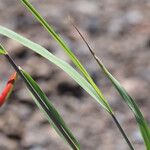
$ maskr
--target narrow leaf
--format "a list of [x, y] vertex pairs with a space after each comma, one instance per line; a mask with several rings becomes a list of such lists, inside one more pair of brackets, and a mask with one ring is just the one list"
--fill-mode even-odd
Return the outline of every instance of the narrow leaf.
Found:
[[64, 121], [60, 115], [49, 100], [42, 90], [40, 88], [38, 85], [32, 78], [28, 73], [21, 69], [22, 72], [27, 81], [28, 82], [29, 82], [32, 87], [38, 95], [42, 100], [42, 101], [46, 107], [47, 108], [47, 112], [42, 106], [32, 92], [30, 91], [35, 102], [40, 109], [45, 115], [47, 119], [53, 126], [56, 130], [59, 135], [65, 139], [72, 148], [72, 149], [76, 150], [80, 150], [80, 148], [79, 144], [71, 132], [66, 125]]
[[0, 55], [6, 54], [6, 52], [1, 44], [0, 45]]
[[[49, 122], [51, 122], [57, 132], [63, 137], [64, 137], [65, 141], [69, 143], [73, 150], [80, 150], [79, 147], [78, 143], [75, 138], [74, 138], [72, 134], [66, 126], [64, 122], [56, 110], [53, 106], [49, 101], [45, 94], [42, 91], [35, 82], [32, 78], [32, 77], [19, 67], [18, 67], [14, 61], [9, 55], [8, 53], [4, 55], [8, 61], [16, 71], [18, 74], [22, 79], [26, 85], [29, 90], [32, 94], [36, 103], [39, 107], [45, 114], [46, 115]], [[59, 120], [62, 123], [61, 125], [59, 122]]]
[[121, 85], [108, 71], [105, 66], [101, 63], [101, 67], [104, 72], [113, 84], [118, 91], [120, 95], [121, 95], [123, 99], [127, 104], [134, 114], [136, 119], [142, 135], [146, 146], [147, 148], [147, 150], [150, 150], [150, 134], [148, 125], [145, 119], [144, 119], [143, 115], [138, 106], [134, 100], [126, 91]]
[[[98, 100], [101, 105], [108, 111], [111, 116], [114, 116], [113, 120], [114, 118], [116, 119], [114, 115], [113, 114], [112, 110], [104, 96], [101, 91], [97, 86], [86, 70], [77, 58], [69, 47], [63, 40], [54, 30], [38, 12], [29, 2], [28, 0], [21, 0], [23, 3], [28, 9], [36, 18], [43, 26], [55, 40], [64, 50], [70, 58], [72, 61], [81, 72], [82, 74], [85, 78], [91, 85], [94, 89], [98, 96]], [[126, 136], [125, 133], [124, 133], [120, 130], [122, 133], [122, 134], [126, 140], [126, 141], [128, 144], [130, 148], [131, 149], [133, 150], [133, 148], [130, 142], [127, 137], [124, 136]], [[120, 127], [116, 124], [118, 127], [118, 128]]]
[[[67, 63], [58, 58], [49, 52], [44, 48], [37, 44], [25, 38], [10, 30], [4, 27], [0, 26], [0, 34], [4, 35], [4, 36], [8, 37], [17, 41], [23, 45], [31, 49], [35, 52], [39, 54], [47, 59], [59, 67], [67, 73], [86, 91], [106, 110], [107, 110], [108, 113], [115, 117], [108, 107], [102, 103], [99, 99], [100, 98], [96, 91], [95, 90], [88, 81], [84, 78], [75, 70]], [[123, 131], [122, 129], [120, 130], [119, 126], [116, 124], [120, 131], [122, 130]], [[129, 140], [126, 140], [128, 144], [129, 142], [130, 144]], [[125, 135], [122, 131], [122, 135], [124, 136]], [[132, 146], [130, 146], [131, 148], [129, 149], [133, 149]], [[128, 137], [124, 138], [127, 139], [127, 138]]]
[[23, 3], [28, 9], [36, 18], [48, 32], [55, 40], [64, 50], [70, 58], [72, 61], [81, 72], [85, 78], [92, 86], [97, 93], [99, 97], [98, 101], [99, 100], [102, 106], [103, 105], [112, 115], [112, 111], [107, 101], [101, 91], [97, 86], [86, 70], [77, 58], [69, 47], [63, 40], [60, 35], [57, 34], [52, 27], [52, 26], [49, 25], [46, 21], [34, 7], [30, 4], [28, 0], [21, 0]]
[[126, 104], [127, 104], [134, 114], [136, 119], [142, 135], [144, 141], [146, 146], [147, 150], [150, 150], [150, 133], [148, 124], [144, 118], [143, 115], [135, 101], [133, 99], [126, 91], [116, 79], [112, 76], [108, 70], [104, 65], [101, 60], [97, 57], [95, 53], [90, 46], [81, 33], [78, 29], [74, 24], [72, 24], [83, 40], [87, 46], [94, 58], [107, 77], [112, 83], [118, 91], [121, 96]]
[[2, 26], [0, 26], [0, 34], [4, 35], [4, 36], [8, 37], [17, 41], [26, 47], [27, 47], [37, 53], [50, 61], [59, 67], [63, 70], [71, 77], [88, 93], [104, 108], [110, 113], [113, 113], [108, 108], [103, 102], [99, 100], [100, 98], [96, 91], [95, 90], [87, 80], [86, 80], [72, 67], [67, 63], [57, 57], [49, 52], [48, 50], [37, 44], [18, 34], [9, 29], [6, 28]]

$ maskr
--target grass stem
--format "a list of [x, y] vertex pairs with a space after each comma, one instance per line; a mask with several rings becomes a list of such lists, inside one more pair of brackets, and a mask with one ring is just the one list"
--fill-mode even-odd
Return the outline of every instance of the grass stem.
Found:
[[[99, 66], [101, 66], [103, 69], [103, 66], [99, 58], [95, 55], [94, 51], [93, 51], [88, 43], [82, 34], [79, 30], [72, 21], [71, 23], [70, 21], [71, 24], [75, 29], [81, 37], [82, 39], [85, 43], [91, 53], [95, 59]], [[116, 125], [124, 138], [131, 150], [135, 150], [134, 149], [132, 145], [124, 131], [117, 119], [113, 113], [111, 114], [110, 114]]]
[[117, 119], [114, 115], [115, 114], [111, 114], [111, 116], [113, 119], [113, 120], [117, 126], [122, 135], [127, 143], [131, 150], [135, 150], [134, 149], [132, 145], [124, 131]]

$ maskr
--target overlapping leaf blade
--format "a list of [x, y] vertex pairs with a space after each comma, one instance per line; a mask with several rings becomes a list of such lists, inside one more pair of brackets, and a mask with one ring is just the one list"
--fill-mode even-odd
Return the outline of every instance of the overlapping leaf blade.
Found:
[[138, 106], [134, 100], [132, 98], [121, 85], [112, 75], [104, 65], [101, 60], [97, 57], [95, 53], [90, 46], [82, 34], [77, 27], [73, 24], [72, 24], [76, 31], [78, 32], [82, 39], [85, 43], [92, 55], [106, 76], [112, 83], [118, 91], [121, 96], [125, 102], [126, 102], [129, 107], [133, 112], [137, 121], [139, 127], [144, 140], [145, 144], [147, 148], [147, 150], [150, 150], [150, 132], [148, 124], [144, 118], [143, 115], [138, 107]]
[[107, 101], [101, 91], [94, 82], [92, 78], [90, 76], [86, 70], [77, 58], [69, 47], [60, 36], [60, 35], [57, 34], [54, 30], [38, 12], [29, 2], [28, 0], [21, 0], [22, 2], [28, 9], [36, 18], [48, 32], [56, 41], [63, 49], [65, 51], [72, 61], [81, 72], [85, 78], [92, 86], [98, 95], [99, 98], [98, 99], [102, 106], [105, 107], [108, 112], [112, 114], [113, 113]]
[[[46, 56], [47, 51], [43, 52], [43, 53], [40, 51], [36, 49], [36, 51], [34, 48], [38, 45], [34, 45], [35, 47], [33, 47], [33, 43], [32, 44], [30, 43], [32, 45], [31, 49], [42, 55], [44, 57], [48, 59], [55, 64], [61, 68], [66, 72], [81, 86], [94, 98], [95, 98], [100, 105], [107, 110], [112, 117], [121, 133], [131, 149], [133, 150], [134, 149], [132, 145], [128, 139], [125, 133], [121, 127], [119, 123], [113, 113], [112, 110], [107, 101], [103, 95], [101, 91], [94, 82], [86, 70], [74, 54], [68, 46], [63, 40], [53, 29], [41, 16], [29, 2], [28, 0], [21, 0], [25, 5], [33, 14], [52, 36], [57, 42], [64, 50], [65, 51], [76, 66], [81, 72], [84, 77], [84, 78], [77, 72], [71, 67], [67, 64], [65, 63], [60, 64], [60, 62], [64, 62], [63, 61], [55, 57], [54, 55], [49, 57]], [[8, 36], [8, 31], [7, 33], [6, 28], [4, 32], [1, 33], [7, 36]], [[16, 39], [18, 40], [19, 39], [15, 37], [15, 39]], [[14, 36], [11, 36], [13, 38], [14, 40]], [[29, 47], [29, 45], [26, 43], [28, 46], [26, 47]], [[21, 43], [24, 45], [24, 42]], [[9, 36], [10, 37], [10, 33]], [[20, 40], [19, 42], [21, 42]], [[39, 46], [38, 48], [40, 48]]]
[[20, 35], [11, 30], [6, 28], [2, 26], [0, 26], [0, 34], [10, 38], [17, 41], [26, 47], [27, 47], [37, 53], [50, 61], [59, 67], [63, 70], [71, 77], [88, 93], [100, 104], [109, 112], [109, 111], [105, 105], [99, 100], [99, 96], [93, 87], [74, 69], [67, 63], [50, 53], [50, 52], [41, 46], [35, 43]]
[[110, 73], [107, 69], [102, 63], [103, 62], [100, 62], [100, 66], [103, 71], [105, 74], [110, 80], [115, 87], [116, 88], [123, 99], [127, 104], [134, 114], [136, 119], [142, 135], [146, 146], [147, 148], [147, 150], [150, 150], [150, 134], [149, 127], [140, 110], [138, 106], [135, 101], [126, 91], [121, 85]]
[[47, 112], [42, 106], [34, 95], [34, 94], [30, 91], [33, 98], [35, 102], [39, 108], [45, 115], [47, 119], [50, 123], [55, 129], [59, 135], [65, 139], [72, 148], [72, 149], [76, 150], [80, 150], [80, 146], [79, 144], [71, 132], [67, 127], [65, 123], [62, 118], [52, 104], [44, 93], [40, 88], [38, 85], [32, 78], [28, 73], [21, 69], [21, 71], [23, 74], [25, 78], [30, 85], [42, 100], [42, 101], [48, 110], [50, 114], [50, 116]]
[[147, 148], [147, 150], [150, 150], [150, 134], [149, 127], [140, 110], [138, 106], [131, 96], [126, 92], [126, 91], [121, 85], [112, 75], [104, 65], [101, 60], [97, 57], [95, 53], [91, 48], [90, 46], [85, 39], [81, 33], [75, 25], [73, 25], [87, 46], [89, 50], [100, 67], [104, 73], [107, 77], [112, 83], [118, 91], [121, 96], [126, 103], [132, 111], [134, 114], [136, 119], [142, 135], [144, 141]]

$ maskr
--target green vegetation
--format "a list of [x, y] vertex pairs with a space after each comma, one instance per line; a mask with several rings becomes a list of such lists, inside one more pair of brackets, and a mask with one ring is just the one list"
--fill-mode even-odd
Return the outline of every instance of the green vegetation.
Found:
[[[67, 63], [62, 60], [51, 53], [43, 47], [18, 34], [13, 31], [2, 26], [0, 26], [0, 34], [17, 41], [21, 44], [37, 53], [47, 59], [54, 64], [59, 67], [64, 71], [84, 89], [87, 93], [91, 95], [93, 99], [97, 101], [99, 105], [103, 107], [108, 113], [112, 118], [126, 142], [131, 150], [134, 150], [133, 146], [126, 134], [122, 128], [118, 120], [102, 92], [90, 76], [88, 72], [73, 52], [60, 36], [54, 30], [38, 12], [29, 2], [28, 0], [21, 0], [21, 1], [35, 17], [47, 31], [62, 48], [66, 53], [80, 72], [79, 73], [72, 67]], [[69, 144], [72, 149], [76, 150], [80, 150], [80, 146], [79, 144], [69, 129], [66, 125], [62, 118], [54, 107], [51, 102], [46, 96], [43, 92], [38, 85], [26, 71], [17, 66], [13, 59], [9, 55], [2, 45], [0, 47], [0, 54], [4, 55], [8, 61], [16, 71], [21, 78], [22, 78], [25, 83], [31, 94], [33, 99], [39, 108], [45, 115], [47, 119], [57, 132], [65, 141], [65, 142]], [[129, 95], [126, 91], [116, 79], [112, 76], [108, 70], [101, 61], [95, 54], [83, 36], [75, 25], [73, 25], [84, 41], [89, 49], [94, 58], [108, 79], [110, 80], [121, 96], [123, 101], [127, 104], [132, 111], [136, 119], [137, 123], [139, 127], [147, 150], [150, 150], [150, 129], [139, 108], [135, 101]]]

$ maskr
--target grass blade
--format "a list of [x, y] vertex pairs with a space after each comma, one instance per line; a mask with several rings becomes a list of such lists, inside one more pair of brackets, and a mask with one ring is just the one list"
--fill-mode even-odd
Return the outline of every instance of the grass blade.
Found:
[[147, 148], [147, 150], [150, 150], [150, 136], [149, 127], [146, 121], [143, 116], [143, 115], [135, 101], [126, 91], [121, 85], [108, 71], [105, 66], [101, 63], [101, 67], [104, 72], [107, 76], [118, 91], [121, 96], [126, 103], [132, 111], [134, 114], [139, 127], [144, 141]]
[[49, 117], [49, 116], [45, 110], [45, 109], [42, 108], [40, 104], [37, 100], [33, 94], [32, 95], [33, 98], [35, 102], [39, 108], [45, 115], [47, 119], [53, 126], [59, 135], [65, 139], [72, 148], [72, 149], [76, 150], [80, 150], [80, 146], [79, 144], [71, 132], [67, 127], [65, 123], [62, 118], [54, 107], [51, 103], [47, 97], [42, 91], [38, 85], [32, 78], [28, 73], [23, 70], [21, 70], [23, 74], [30, 84], [38, 94], [41, 98], [43, 101], [45, 105], [49, 111], [51, 115], [51, 117]]
[[8, 61], [13, 67], [21, 78], [22, 78], [30, 92], [31, 92], [33, 98], [35, 102], [42, 112], [44, 112], [44, 113], [47, 118], [47, 119], [53, 126], [59, 135], [64, 138], [66, 142], [70, 145], [73, 150], [80, 150], [80, 147], [77, 141], [74, 137], [70, 130], [67, 127], [65, 123], [57, 111], [46, 96], [42, 91], [38, 85], [32, 78], [30, 75], [23, 70], [18, 68], [17, 66], [11, 57], [7, 54], [5, 54], [5, 56]]
[[112, 114], [112, 111], [107, 101], [100, 90], [94, 82], [92, 78], [90, 76], [86, 70], [77, 58], [69, 47], [63, 40], [54, 30], [46, 21], [34, 7], [30, 4], [28, 0], [21, 0], [21, 1], [27, 8], [35, 17], [42, 25], [48, 32], [56, 41], [64, 50], [70, 58], [72, 61], [81, 72], [85, 78], [93, 87], [97, 93], [99, 97], [99, 102], [100, 100], [101, 105], [105, 106], [105, 107], [109, 112], [110, 113]]
[[[68, 64], [55, 56], [46, 50], [46, 49], [39, 45], [27, 39], [12, 31], [4, 27], [0, 26], [0, 34], [4, 35], [4, 36], [8, 37], [17, 41], [23, 45], [31, 49], [35, 52], [44, 57], [59, 67], [67, 73], [86, 91], [100, 104], [102, 105], [104, 109], [108, 111], [111, 115], [111, 116], [114, 116], [112, 112], [104, 105], [99, 100], [99, 96], [95, 90], [88, 81], [84, 79], [81, 75]], [[117, 122], [114, 119], [115, 123]], [[132, 148], [131, 148], [132, 150], [134, 149]], [[116, 125], [118, 126], [117, 123]], [[122, 134], [124, 135], [123, 132]], [[113, 118], [115, 117], [111, 117]], [[119, 126], [118, 128], [120, 128]], [[129, 143], [128, 141], [127, 143]], [[132, 147], [131, 145], [130, 147]]]
[[34, 7], [30, 4], [28, 0], [21, 0], [23, 3], [27, 8], [35, 17], [42, 25], [55, 40], [64, 50], [70, 58], [75, 65], [81, 72], [82, 74], [85, 78], [91, 85], [94, 89], [96, 93], [97, 93], [99, 98], [98, 97], [99, 102], [111, 115], [113, 119], [115, 118], [115, 120], [114, 120], [120, 131], [122, 132], [122, 134], [126, 140], [130, 148], [130, 149], [134, 149], [133, 148], [130, 142], [126, 136], [122, 128], [120, 129], [121, 126], [120, 126], [119, 122], [116, 122], [117, 119], [116, 119], [113, 113], [111, 108], [108, 103], [101, 91], [97, 86], [86, 70], [77, 58], [69, 47], [63, 40], [54, 30], [46, 21]]
[[63, 70], [71, 77], [88, 93], [100, 104], [109, 112], [111, 111], [99, 100], [99, 96], [95, 90], [89, 83], [89, 82], [82, 77], [76, 70], [67, 63], [50, 53], [50, 52], [43, 47], [35, 43], [20, 35], [12, 31], [11, 30], [4, 27], [0, 26], [0, 34], [1, 34], [12, 39], [17, 41], [26, 47], [27, 47], [37, 53], [50, 61], [59, 67]]
[[1, 44], [0, 45], [0, 55], [3, 55], [7, 53]]
[[[106, 104], [104, 102], [99, 95], [95, 90], [91, 84], [84, 78], [75, 70], [67, 63], [62, 60], [58, 58], [52, 54], [47, 50], [41, 46], [27, 39], [12, 31], [4, 27], [0, 26], [0, 34], [4, 35], [4, 36], [8, 37], [17, 41], [23, 45], [31, 49], [35, 52], [47, 59], [59, 67], [63, 70], [69, 75], [88, 93], [106, 110], [112, 117], [114, 121], [119, 129], [122, 135], [124, 136], [125, 134], [119, 123], [117, 122], [116, 121], [117, 120], [114, 115], [110, 107]], [[128, 142], [126, 143], [130, 143], [130, 149], [133, 150], [134, 148], [133, 149], [132, 145], [129, 140], [125, 140]], [[128, 139], [126, 135], [125, 139]], [[115, 120], [114, 119], [115, 117]], [[119, 127], [118, 125], [119, 124]]]
[[116, 79], [112, 76], [108, 70], [101, 61], [96, 55], [95, 53], [90, 46], [81, 33], [78, 29], [74, 24], [72, 24], [83, 40], [87, 46], [94, 58], [107, 77], [112, 83], [118, 91], [121, 96], [125, 102], [129, 107], [132, 111], [133, 112], [139, 127], [145, 144], [147, 149], [148, 150], [150, 150], [150, 132], [148, 124], [144, 118], [143, 115], [135, 101], [133, 99], [126, 91]]

